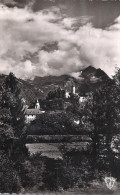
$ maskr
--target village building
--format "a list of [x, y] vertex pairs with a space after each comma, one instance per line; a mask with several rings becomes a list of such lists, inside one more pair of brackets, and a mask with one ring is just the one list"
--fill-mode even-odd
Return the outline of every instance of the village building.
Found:
[[70, 94], [67, 90], [65, 93], [65, 97], [66, 99], [70, 98]]
[[30, 109], [28, 108], [26, 109], [25, 114], [25, 121], [26, 123], [30, 123], [31, 121], [35, 120], [37, 115], [43, 114], [45, 111], [41, 111], [40, 108], [40, 104], [38, 100], [37, 101], [35, 105], [35, 108]]
[[37, 98], [37, 101], [35, 105], [35, 109], [40, 109], [40, 104]]
[[65, 97], [66, 99], [70, 99], [72, 97], [78, 97], [79, 101], [79, 104], [83, 103], [87, 101], [87, 99], [86, 95], [82, 96], [80, 96], [77, 92], [76, 94], [76, 89], [75, 84], [72, 83], [70, 91], [65, 88]]
[[86, 101], [88, 99], [86, 97], [82, 96], [80, 96], [79, 99], [79, 103], [82, 103]]

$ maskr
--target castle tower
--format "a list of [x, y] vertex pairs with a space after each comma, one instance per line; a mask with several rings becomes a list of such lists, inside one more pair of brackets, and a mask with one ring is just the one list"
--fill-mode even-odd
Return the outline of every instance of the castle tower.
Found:
[[75, 93], [76, 88], [75, 90], [75, 85], [72, 84], [71, 89], [71, 94], [75, 94], [76, 92]]
[[65, 92], [65, 97], [67, 100], [70, 96], [70, 95], [67, 89], [66, 83], [64, 83], [64, 87], [63, 85]]
[[37, 101], [35, 105], [35, 109], [40, 109], [40, 104], [37, 98]]

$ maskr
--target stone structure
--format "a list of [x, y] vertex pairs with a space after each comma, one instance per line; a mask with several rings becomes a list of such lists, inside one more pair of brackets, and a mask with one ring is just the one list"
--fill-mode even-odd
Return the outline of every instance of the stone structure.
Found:
[[31, 121], [35, 120], [37, 115], [43, 114], [45, 111], [41, 111], [40, 108], [40, 104], [38, 100], [37, 101], [35, 105], [35, 108], [31, 109], [27, 108], [25, 112], [25, 119], [26, 123], [30, 123]]
[[82, 96], [79, 98], [79, 103], [82, 103], [86, 101], [88, 99], [86, 97]]
[[65, 98], [67, 99], [71, 97], [71, 95], [75, 95], [76, 93], [76, 89], [74, 84], [72, 82], [71, 89], [72, 90], [68, 90], [65, 85], [64, 89], [65, 87]]
[[40, 109], [40, 104], [37, 98], [37, 101], [35, 105], [35, 109]]
[[65, 92], [65, 97], [66, 99], [70, 98], [70, 95], [68, 91]]
[[75, 84], [74, 86], [72, 83], [71, 90], [71, 94], [76, 94]]

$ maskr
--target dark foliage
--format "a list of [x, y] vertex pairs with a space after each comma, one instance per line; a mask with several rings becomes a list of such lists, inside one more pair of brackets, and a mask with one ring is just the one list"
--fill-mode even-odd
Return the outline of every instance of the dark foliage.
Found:
[[2, 88], [0, 106], [1, 115], [0, 116], [0, 145], [1, 153], [2, 155], [0, 160], [1, 174], [0, 192], [6, 192], [10, 193], [15, 192], [19, 192], [22, 188], [19, 176], [19, 172], [17, 168], [18, 166], [18, 162], [24, 161], [24, 159], [25, 155], [26, 157], [27, 151], [25, 147], [25, 141], [26, 137], [24, 125], [25, 125], [24, 120], [24, 112], [23, 107], [20, 96], [19, 95], [20, 91], [17, 84], [17, 80], [14, 75], [11, 72], [6, 78], [2, 84]]
[[[86, 144], [86, 142], [78, 141], [79, 145], [78, 149], [77, 146], [71, 148], [63, 143], [58, 149], [61, 154], [60, 158], [47, 157], [40, 153], [27, 155], [27, 151], [25, 146], [26, 140], [26, 136], [23, 105], [21, 101], [18, 81], [12, 73], [7, 77], [1, 87], [0, 108], [0, 135], [1, 139], [0, 146], [1, 151], [0, 164], [1, 169], [0, 174], [0, 192], [8, 192], [10, 193], [15, 192], [17, 193], [24, 189], [27, 191], [39, 192], [41, 190], [49, 190], [54, 191], [63, 189], [64, 190], [79, 188], [85, 188], [89, 186], [92, 181], [96, 179], [102, 181], [104, 177], [110, 175], [120, 180], [120, 153], [119, 148], [120, 136], [119, 132], [120, 126], [120, 72], [119, 69], [112, 83], [100, 70], [91, 69], [91, 73], [89, 75], [90, 79], [94, 76], [101, 78], [105, 77], [106, 88], [100, 87], [95, 91], [88, 94], [87, 100], [79, 105], [77, 96], [72, 96], [69, 100], [70, 106], [67, 107], [66, 111], [64, 110], [53, 107], [54, 103], [58, 101], [64, 103], [64, 93], [62, 94], [60, 89], [49, 93], [46, 101], [52, 101], [53, 110], [39, 116], [28, 127], [26, 132], [30, 135], [86, 135], [92, 139], [91, 144], [87, 144], [86, 150], [80, 143]], [[88, 71], [84, 72], [84, 77], [90, 72]], [[67, 142], [69, 139], [63, 139]], [[79, 120], [79, 124], [75, 122]]]
[[17, 171], [16, 170], [15, 165], [12, 160], [9, 159], [7, 155], [1, 155], [0, 158], [0, 192], [3, 193], [11, 193], [16, 192], [16, 193], [20, 191], [21, 189], [21, 182]]
[[[27, 131], [29, 135], [68, 135], [66, 134], [71, 135], [69, 134], [73, 135], [86, 134], [92, 131], [87, 127], [87, 124], [85, 128], [81, 121], [79, 116], [73, 113], [69, 112], [64, 112], [64, 111], [62, 112], [47, 113], [43, 114], [35, 120], [36, 121], [31, 122], [30, 126], [28, 126], [28, 131]], [[77, 123], [73, 122], [77, 120], [80, 120], [80, 124], [75, 124]]]

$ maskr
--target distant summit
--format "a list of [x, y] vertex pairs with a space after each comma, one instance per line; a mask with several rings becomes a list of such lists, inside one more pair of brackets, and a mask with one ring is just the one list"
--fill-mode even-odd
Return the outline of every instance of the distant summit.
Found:
[[95, 75], [96, 71], [96, 68], [92, 67], [93, 66], [88, 66], [86, 69], [82, 70], [82, 76], [87, 77], [89, 77]]
[[109, 77], [104, 71], [99, 68], [99, 69], [94, 68], [96, 67], [88, 66], [87, 68], [82, 71], [82, 76], [86, 78], [91, 79], [96, 77], [96, 79], [109, 79]]

